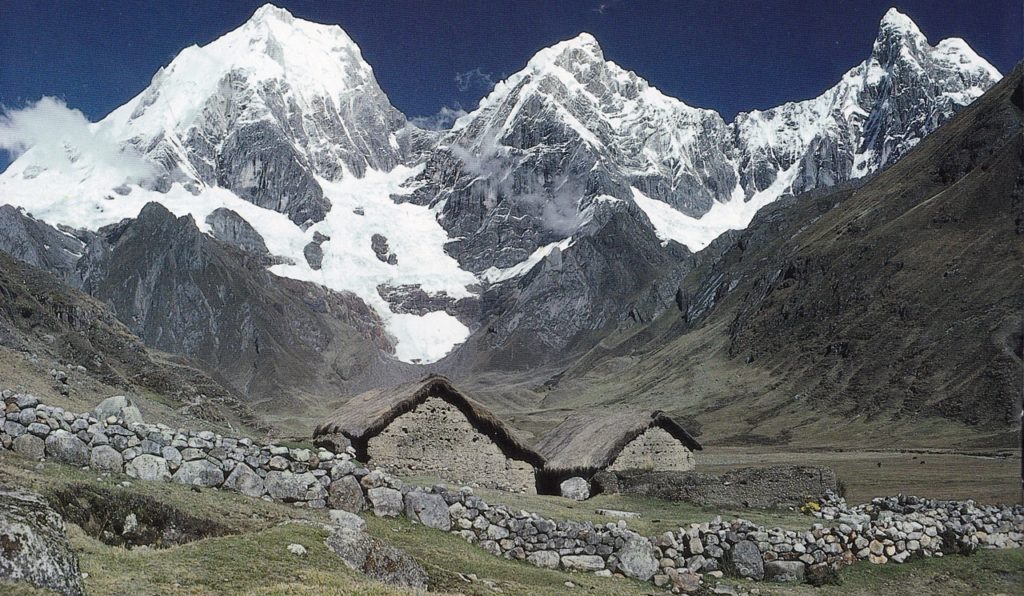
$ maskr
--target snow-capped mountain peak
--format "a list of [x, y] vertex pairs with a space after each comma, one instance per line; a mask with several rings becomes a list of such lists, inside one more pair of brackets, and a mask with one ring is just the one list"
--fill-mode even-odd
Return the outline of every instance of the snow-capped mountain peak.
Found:
[[894, 7], [891, 7], [883, 16], [880, 22], [879, 29], [879, 37], [892, 34], [914, 37], [925, 37], [917, 25], [911, 18]]
[[261, 8], [244, 24], [206, 45], [187, 47], [155, 75], [147, 89], [92, 127], [97, 134], [152, 163], [156, 178], [141, 186], [129, 183], [119, 159], [74, 160], [76, 168], [57, 171], [30, 150], [0, 177], [0, 197], [54, 223], [94, 229], [136, 216], [147, 202], [159, 202], [177, 215], [191, 215], [201, 230], [215, 235], [214, 211], [245, 221], [277, 262], [273, 272], [355, 294], [378, 313], [394, 341], [395, 355], [402, 360], [427, 362], [438, 359], [468, 335], [468, 328], [443, 310], [393, 310], [378, 287], [414, 287], [455, 300], [467, 297], [476, 279], [443, 252], [446, 235], [428, 208], [396, 204], [390, 197], [413, 171], [405, 167], [415, 131], [389, 102], [354, 42], [339, 26], [307, 22], [269, 4]]
[[[450, 130], [433, 137], [409, 125], [384, 94], [356, 44], [340, 27], [307, 22], [268, 4], [238, 28], [205, 45], [188, 47], [156, 74], [148, 88], [92, 128], [116, 145], [102, 160], [71, 158], [72, 168], [47, 168], [44, 151], [28, 151], [0, 177], [0, 197], [49, 222], [95, 228], [135, 216], [146, 202], [160, 202], [176, 215], [191, 215], [205, 233], [217, 233], [207, 218], [219, 209], [222, 230], [237, 219], [246, 221], [275, 259], [274, 273], [356, 294], [375, 310], [395, 340], [399, 359], [425, 362], [439, 359], [471, 334], [475, 299], [491, 285], [527, 282], [538, 265], [591, 283], [600, 271], [582, 272], [586, 260], [616, 267], [614, 257], [677, 263], [684, 251], [674, 242], [699, 251], [724, 231], [745, 227], [758, 209], [782, 196], [863, 176], [889, 165], [998, 80], [1000, 74], [960, 39], [945, 40], [932, 47], [912, 20], [895, 10], [885, 14], [868, 58], [817, 97], [740, 115], [728, 124], [714, 111], [690, 106], [663, 93], [636, 74], [606, 59], [598, 41], [586, 32], [538, 51], [521, 70], [502, 81]], [[155, 165], [157, 180], [133, 185], [121, 154], [126, 147]], [[595, 280], [588, 290], [601, 294]]]
[[[201, 186], [224, 186], [261, 206], [285, 212], [297, 223], [321, 220], [329, 207], [314, 177], [318, 175], [334, 181], [348, 173], [360, 177], [369, 169], [389, 170], [405, 160], [409, 145], [401, 131], [406, 128], [405, 118], [390, 104], [356, 44], [339, 26], [313, 23], [297, 18], [285, 10], [266, 4], [241, 26], [206, 45], [186, 48], [155, 76], [148, 89], [112, 113], [97, 125], [158, 163], [167, 173], [167, 182], [179, 181]], [[282, 176], [293, 181], [284, 184]]]
[[104, 126], [120, 127], [130, 134], [156, 134], [169, 128], [177, 130], [187, 129], [200, 114], [204, 103], [219, 90], [225, 76], [245, 77], [251, 82], [276, 80], [287, 82], [291, 91], [306, 100], [319, 96], [336, 101], [343, 94], [367, 83], [372, 76], [372, 68], [362, 59], [359, 49], [339, 26], [322, 25], [297, 19], [287, 11], [268, 4], [262, 7], [243, 25], [207, 45], [186, 47], [168, 66], [160, 69], [147, 90], [115, 111], [103, 121]]

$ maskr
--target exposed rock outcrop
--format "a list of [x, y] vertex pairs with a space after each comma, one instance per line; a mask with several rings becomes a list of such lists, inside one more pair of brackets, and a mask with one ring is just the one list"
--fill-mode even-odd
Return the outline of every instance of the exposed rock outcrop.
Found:
[[76, 596], [84, 594], [83, 581], [77, 558], [67, 538], [63, 519], [40, 495], [24, 490], [0, 487], [0, 579], [17, 582], [24, 582], [37, 587], [67, 595]]

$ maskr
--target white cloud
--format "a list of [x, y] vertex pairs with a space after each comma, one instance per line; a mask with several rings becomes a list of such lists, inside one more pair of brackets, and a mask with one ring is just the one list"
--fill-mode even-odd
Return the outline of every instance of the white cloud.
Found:
[[483, 72], [480, 67], [478, 67], [455, 75], [455, 80], [458, 86], [459, 91], [464, 92], [473, 89], [481, 88], [479, 89], [489, 90], [494, 87], [495, 83], [490, 73]]
[[90, 123], [81, 111], [68, 107], [63, 100], [47, 96], [20, 109], [0, 108], [0, 149], [8, 153], [12, 160], [31, 149], [33, 153], [33, 161], [39, 166], [69, 171], [79, 165], [111, 167], [124, 172], [127, 181], [138, 182], [151, 178], [155, 172], [154, 166], [131, 148], [124, 148], [114, 139]]
[[446, 130], [451, 128], [457, 119], [468, 113], [456, 103], [455, 107], [443, 106], [436, 114], [428, 116], [420, 116], [410, 118], [410, 122], [417, 127], [429, 130]]

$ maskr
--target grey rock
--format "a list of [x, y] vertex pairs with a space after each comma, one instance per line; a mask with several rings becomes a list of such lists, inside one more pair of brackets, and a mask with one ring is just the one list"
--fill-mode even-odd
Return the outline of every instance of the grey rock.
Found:
[[[14, 396], [14, 404], [21, 410], [29, 408], [33, 408], [40, 403], [37, 397], [30, 394], [18, 394]], [[5, 205], [3, 209], [9, 209], [10, 205]]]
[[337, 509], [331, 509], [329, 512], [329, 518], [332, 524], [341, 529], [356, 531], [364, 531], [366, 528], [366, 522], [360, 516], [345, 510]]
[[13, 450], [26, 458], [38, 460], [45, 456], [45, 445], [44, 440], [32, 434], [23, 434], [14, 438], [13, 445]]
[[561, 557], [561, 564], [565, 569], [575, 571], [596, 571], [605, 568], [605, 563], [602, 557], [595, 555], [567, 555]]
[[403, 511], [404, 507], [403, 498], [401, 492], [390, 488], [382, 487], [372, 488], [367, 491], [367, 496], [371, 504], [374, 514], [379, 517], [398, 517]]
[[346, 529], [339, 529], [331, 534], [325, 541], [329, 549], [340, 557], [349, 567], [383, 583], [418, 590], [425, 590], [428, 586], [428, 576], [421, 566], [411, 557], [399, 549], [373, 538], [364, 532]]
[[306, 472], [296, 474], [289, 471], [272, 471], [266, 474], [264, 481], [267, 492], [274, 499], [286, 502], [310, 501], [324, 498], [328, 495], [326, 489], [313, 474]]
[[17, 437], [27, 432], [27, 430], [25, 426], [16, 421], [10, 420], [6, 420], [3, 425], [3, 432], [13, 437]]
[[37, 422], [38, 418], [37, 412], [33, 408], [29, 408], [21, 411], [17, 416], [18, 421], [23, 425], [28, 426], [32, 424]]
[[0, 488], [0, 579], [17, 582], [24, 582], [39, 588], [73, 596], [84, 595], [83, 581], [76, 556], [66, 536], [64, 522], [60, 515], [52, 509], [40, 495], [24, 490]]
[[573, 477], [563, 481], [560, 485], [560, 492], [561, 496], [567, 498], [578, 501], [587, 500], [590, 496], [590, 487], [588, 482], [582, 477]]
[[182, 462], [183, 458], [181, 452], [176, 448], [172, 446], [164, 446], [161, 450], [160, 454], [167, 462], [171, 469], [177, 469]]
[[236, 212], [230, 209], [222, 207], [214, 210], [206, 217], [206, 222], [210, 227], [212, 237], [232, 245], [243, 251], [260, 256], [270, 256], [269, 251], [262, 236], [243, 218]]
[[542, 551], [537, 551], [532, 553], [527, 556], [527, 561], [536, 566], [549, 569], [558, 569], [560, 562], [560, 557], [558, 553], [553, 551], [546, 550]]
[[161, 457], [145, 454], [132, 459], [127, 465], [125, 470], [128, 476], [148, 481], [167, 481], [171, 480], [171, 475], [168, 469], [167, 462]]
[[742, 540], [734, 545], [729, 554], [726, 570], [738, 577], [753, 579], [759, 581], [763, 579], [765, 574], [762, 554], [754, 542], [747, 540]]
[[673, 588], [682, 593], [692, 593], [700, 590], [700, 575], [690, 571], [679, 571], [673, 568], [666, 569], [666, 571]]
[[618, 559], [617, 567], [625, 576], [647, 582], [660, 568], [658, 554], [653, 544], [647, 538], [634, 534], [627, 538], [624, 546], [615, 553]]
[[123, 472], [124, 466], [123, 457], [119, 452], [108, 445], [101, 445], [92, 448], [89, 461], [89, 465], [92, 469], [104, 472], [119, 473]]
[[257, 498], [262, 496], [266, 491], [263, 479], [247, 465], [243, 463], [238, 463], [234, 468], [224, 483], [225, 488], [235, 491], [247, 496]]
[[322, 268], [323, 250], [319, 242], [310, 242], [303, 248], [303, 253], [306, 260], [311, 269], [318, 270]]
[[798, 561], [783, 561], [777, 560], [764, 563], [764, 578], [766, 581], [783, 582], [794, 582], [803, 583], [805, 574], [805, 563]]
[[[53, 273], [61, 280], [67, 283], [76, 284], [79, 277], [75, 264], [78, 255], [83, 252], [83, 243], [73, 236], [63, 233], [41, 221], [28, 216], [15, 207], [6, 204], [0, 206], [0, 249], [17, 259], [33, 266]], [[35, 406], [35, 402], [28, 406], [29, 399], [36, 400], [34, 396], [23, 394], [15, 395], [19, 408]]]
[[89, 448], [81, 439], [64, 430], [55, 430], [45, 439], [45, 452], [48, 457], [57, 461], [78, 466], [89, 465]]
[[144, 422], [141, 414], [137, 407], [129, 398], [123, 395], [118, 395], [107, 398], [98, 404], [94, 411], [94, 413], [98, 419], [102, 420], [112, 416], [122, 418], [129, 427], [134, 424], [140, 424]]
[[213, 487], [220, 486], [225, 480], [223, 472], [221, 468], [206, 460], [195, 460], [182, 463], [173, 476], [173, 481], [190, 486], [209, 487]]
[[451, 528], [451, 520], [449, 515], [448, 506], [444, 499], [440, 495], [427, 493], [419, 491], [413, 491], [405, 494], [405, 514], [411, 520], [418, 521], [426, 526], [448, 532]]
[[330, 483], [328, 487], [328, 495], [327, 502], [329, 507], [355, 513], [363, 511], [366, 507], [366, 499], [359, 482], [354, 476], [348, 475], [337, 479]]

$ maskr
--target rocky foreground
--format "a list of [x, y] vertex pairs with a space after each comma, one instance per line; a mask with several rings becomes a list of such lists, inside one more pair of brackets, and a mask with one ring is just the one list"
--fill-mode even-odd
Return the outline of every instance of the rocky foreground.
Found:
[[[187, 431], [143, 423], [129, 401], [120, 397], [105, 401], [96, 413], [76, 414], [42, 404], [33, 396], [5, 391], [0, 445], [33, 459], [45, 458], [108, 473], [124, 473], [141, 480], [175, 482], [196, 487], [215, 488], [311, 508], [330, 508], [335, 526], [329, 544], [352, 567], [381, 580], [416, 588], [427, 586], [427, 578], [406, 555], [361, 533], [359, 520], [347, 514], [370, 510], [378, 517], [405, 517], [439, 531], [451, 532], [497, 556], [526, 561], [540, 567], [592, 573], [601, 576], [621, 575], [683, 593], [713, 587], [724, 577], [829, 583], [841, 567], [863, 560], [876, 564], [904, 563], [916, 558], [972, 553], [978, 548], [1019, 548], [1024, 542], [1024, 506], [980, 506], [972, 502], [935, 501], [913, 497], [889, 497], [851, 508], [832, 493], [809, 503], [806, 509], [822, 520], [803, 532], [763, 527], [743, 519], [694, 524], [648, 538], [632, 531], [624, 520], [606, 524], [547, 519], [537, 514], [487, 503], [467, 486], [453, 491], [442, 485], [429, 488], [411, 486], [381, 470], [370, 470], [344, 453], [259, 444], [249, 439], [224, 437], [208, 431]], [[0, 536], [16, 536], [19, 523], [8, 506], [0, 507]], [[33, 582], [33, 575], [13, 572], [10, 558], [0, 564], [5, 577]], [[396, 575], [387, 571], [398, 566], [407, 571]]]

